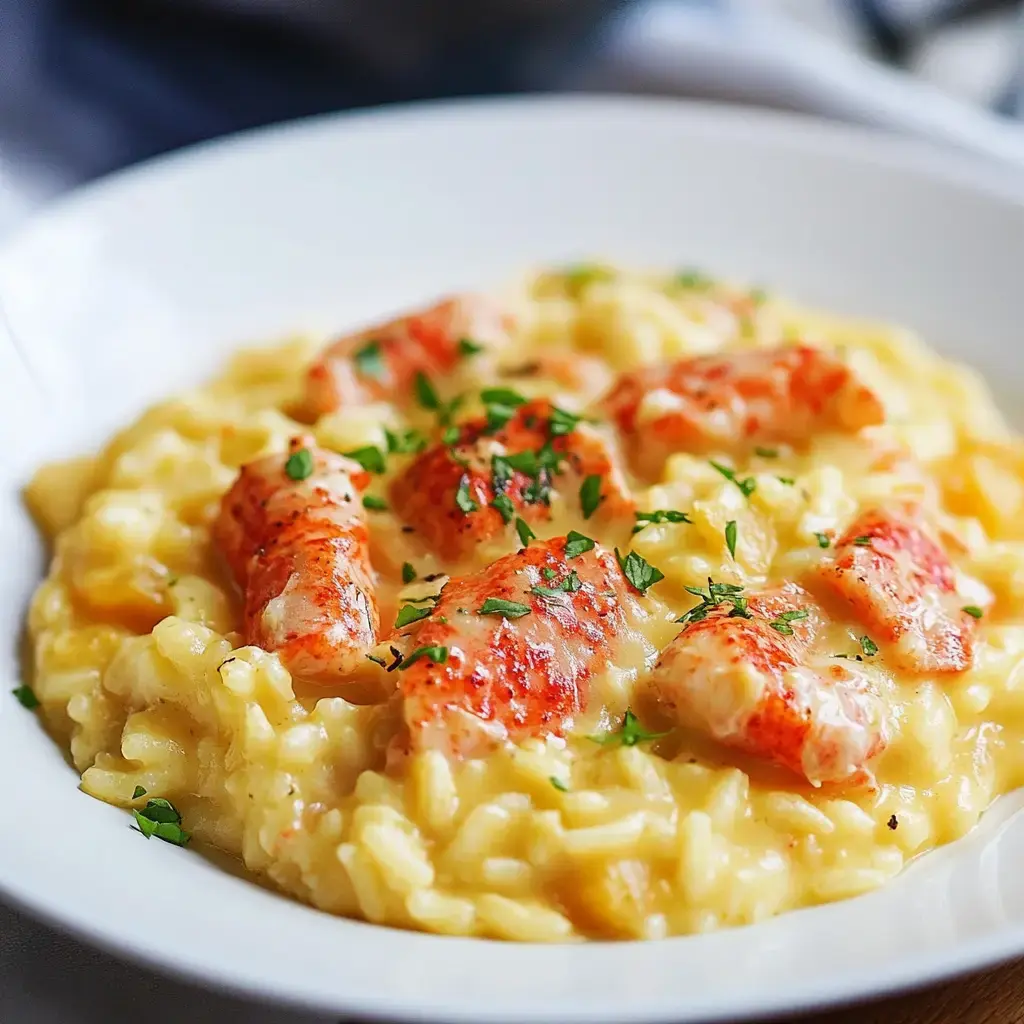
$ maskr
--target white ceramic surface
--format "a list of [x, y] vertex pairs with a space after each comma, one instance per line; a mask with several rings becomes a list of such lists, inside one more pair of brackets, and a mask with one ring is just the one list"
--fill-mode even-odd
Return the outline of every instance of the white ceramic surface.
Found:
[[[977, 170], [926, 150], [859, 132], [774, 116], [649, 100], [555, 99], [439, 106], [322, 120], [232, 140], [121, 175], [54, 208], [0, 252], [1, 329], [18, 338], [29, 367], [0, 339], [0, 630], [5, 691], [17, 681], [16, 637], [44, 555], [15, 492], [39, 460], [89, 449], [146, 403], [203, 377], [234, 345], [300, 327], [341, 327], [455, 287], [492, 284], [532, 263], [598, 256], [635, 264], [702, 267], [755, 280], [822, 304], [911, 323], [946, 353], [968, 358], [991, 376], [1004, 398], [1018, 396], [1024, 383], [1019, 309], [1024, 261], [1024, 202], [1000, 191]], [[0, 891], [45, 917], [117, 952], [252, 995], [367, 1016], [450, 1021], [698, 1021], [786, 1011], [877, 994], [1024, 952], [1024, 818], [1020, 794], [1002, 800], [968, 839], [919, 861], [885, 891], [745, 929], [651, 944], [593, 944], [550, 948], [428, 937], [334, 919], [233, 877], [194, 852], [139, 840], [125, 814], [80, 794], [74, 774], [37, 725], [6, 692], [0, 693]]]

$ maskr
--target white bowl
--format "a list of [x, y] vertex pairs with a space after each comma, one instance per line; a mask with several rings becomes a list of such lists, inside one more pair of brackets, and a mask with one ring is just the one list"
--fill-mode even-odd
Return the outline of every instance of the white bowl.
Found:
[[[43, 568], [43, 551], [15, 493], [37, 462], [90, 448], [152, 400], [201, 379], [234, 345], [302, 327], [337, 328], [456, 287], [493, 284], [532, 263], [598, 256], [629, 264], [703, 267], [770, 285], [819, 304], [909, 322], [943, 351], [978, 365], [1005, 395], [1019, 395], [1024, 206], [971, 167], [890, 139], [794, 119], [662, 101], [615, 99], [534, 99], [435, 106], [318, 120], [216, 144], [117, 176], [54, 208], [0, 252], [0, 298], [30, 368], [0, 343], [0, 551], [0, 620], [7, 677], [17, 679], [16, 646], [28, 597]], [[58, 749], [12, 697], [0, 693], [0, 889], [14, 901], [102, 946], [173, 971], [263, 998], [376, 1017], [462, 1021], [697, 1021], [782, 1012], [895, 990], [1024, 952], [1024, 821], [1019, 794], [1001, 800], [971, 837], [924, 858], [880, 893], [789, 915], [755, 927], [647, 944], [597, 943], [556, 948], [431, 937], [332, 918], [236, 878], [193, 852], [140, 841], [122, 812], [84, 796]]]

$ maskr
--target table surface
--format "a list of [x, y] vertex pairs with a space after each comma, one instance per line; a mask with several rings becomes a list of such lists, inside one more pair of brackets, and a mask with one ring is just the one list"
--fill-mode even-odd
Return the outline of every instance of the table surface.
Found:
[[[64, 936], [59, 935], [0, 904], [0, 1021], [16, 1024], [112, 1024], [140, 1020], [154, 1024], [338, 1024], [338, 1017], [328, 1018], [255, 1005], [160, 977], [137, 966], [127, 965]], [[892, 1000], [801, 1018], [802, 1024], [1021, 1024], [1024, 1020], [1024, 960], [983, 973]]]

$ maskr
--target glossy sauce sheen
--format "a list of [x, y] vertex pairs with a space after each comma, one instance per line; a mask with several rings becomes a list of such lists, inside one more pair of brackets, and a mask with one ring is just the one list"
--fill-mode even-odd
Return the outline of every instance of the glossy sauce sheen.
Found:
[[912, 858], [966, 833], [995, 796], [1024, 782], [1024, 600], [1024, 543], [1014, 496], [1024, 493], [1024, 461], [979, 382], [894, 328], [845, 322], [697, 274], [642, 275], [585, 267], [537, 274], [499, 298], [457, 295], [329, 341], [244, 353], [211, 385], [151, 409], [95, 457], [40, 470], [27, 497], [54, 540], [54, 561], [30, 609], [35, 691], [46, 726], [67, 746], [87, 793], [129, 809], [137, 786], [176, 805], [195, 841], [223, 848], [280, 889], [327, 912], [428, 932], [530, 941], [663, 937], [743, 924], [882, 886]]

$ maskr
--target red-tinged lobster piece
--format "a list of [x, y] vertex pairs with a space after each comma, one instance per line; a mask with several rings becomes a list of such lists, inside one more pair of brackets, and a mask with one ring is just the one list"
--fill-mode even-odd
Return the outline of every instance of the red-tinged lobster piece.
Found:
[[402, 405], [412, 397], [416, 375], [442, 376], [450, 372], [461, 358], [476, 347], [499, 348], [505, 344], [514, 325], [513, 319], [487, 298], [476, 295], [464, 295], [451, 298], [420, 312], [346, 336], [329, 345], [308, 372], [305, 405], [310, 415], [318, 417], [339, 408], [377, 401], [389, 401]]
[[572, 727], [574, 716], [586, 707], [591, 679], [614, 664], [628, 644], [632, 656], [651, 661], [657, 652], [639, 629], [651, 613], [653, 598], [640, 596], [625, 578], [613, 554], [597, 546], [578, 554], [572, 547], [567, 555], [565, 538], [555, 538], [504, 557], [475, 574], [453, 579], [445, 586], [430, 616], [398, 632], [391, 641], [405, 657], [397, 674], [406, 734], [391, 753], [395, 756], [433, 748], [455, 758], [478, 757], [506, 740], [518, 741], [531, 736], [562, 735]]
[[284, 665], [296, 676], [319, 681], [334, 680], [365, 664], [365, 654], [376, 642], [379, 623], [374, 577], [369, 558], [369, 538], [359, 498], [370, 477], [357, 463], [315, 446], [311, 439], [295, 438], [288, 454], [269, 455], [245, 466], [223, 500], [213, 535], [244, 594], [244, 633], [246, 642], [279, 654]]
[[804, 345], [724, 353], [685, 359], [668, 365], [653, 366], [623, 374], [601, 404], [632, 444], [634, 457], [640, 470], [655, 476], [673, 452], [741, 451], [757, 444], [776, 443], [805, 444], [813, 435], [823, 432], [853, 433], [884, 421], [884, 409], [880, 401], [839, 358], [826, 351]]
[[510, 529], [516, 515], [531, 523], [551, 519], [551, 501], [560, 499], [576, 509], [580, 509], [580, 487], [587, 477], [598, 477], [596, 515], [632, 519], [634, 506], [609, 444], [588, 423], [577, 423], [544, 399], [521, 404], [505, 425], [492, 429], [484, 417], [461, 424], [458, 437], [451, 445], [439, 445], [421, 454], [391, 485], [390, 494], [393, 510], [409, 524], [435, 552], [447, 560], [464, 561], [480, 544]]
[[817, 572], [823, 589], [847, 608], [853, 617], [865, 627], [872, 640], [883, 646], [885, 656], [896, 666], [906, 671], [944, 673], [965, 670], [971, 663], [977, 621], [962, 609], [965, 602], [958, 596], [954, 569], [945, 551], [927, 532], [918, 509], [908, 505], [898, 508], [869, 510], [861, 515], [838, 540], [833, 555]]
[[866, 765], [886, 744], [884, 703], [871, 688], [866, 674], [854, 663], [815, 656], [810, 649], [826, 620], [807, 592], [792, 583], [745, 599], [715, 584], [682, 631], [663, 652], [651, 676], [651, 686], [660, 704], [675, 715], [681, 724], [706, 733], [718, 742], [795, 772], [813, 784], [865, 781], [869, 777]]

